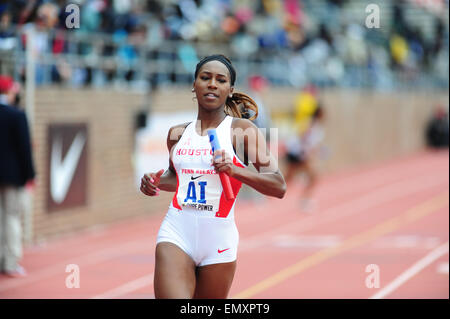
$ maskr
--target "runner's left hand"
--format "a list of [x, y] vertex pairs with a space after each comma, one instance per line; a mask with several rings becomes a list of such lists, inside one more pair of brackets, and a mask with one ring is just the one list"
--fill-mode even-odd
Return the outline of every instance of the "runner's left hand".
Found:
[[219, 173], [225, 173], [230, 176], [232, 176], [234, 171], [234, 167], [232, 159], [230, 155], [223, 150], [216, 150], [213, 155], [213, 159], [212, 159], [211, 163], [214, 167], [216, 172]]

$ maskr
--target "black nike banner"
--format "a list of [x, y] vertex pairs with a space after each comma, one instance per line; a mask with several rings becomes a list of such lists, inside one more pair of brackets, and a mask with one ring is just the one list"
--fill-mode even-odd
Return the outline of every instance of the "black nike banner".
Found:
[[48, 131], [47, 183], [47, 211], [51, 212], [79, 206], [86, 205], [87, 201], [87, 165], [88, 131], [86, 123], [53, 124], [49, 124]]

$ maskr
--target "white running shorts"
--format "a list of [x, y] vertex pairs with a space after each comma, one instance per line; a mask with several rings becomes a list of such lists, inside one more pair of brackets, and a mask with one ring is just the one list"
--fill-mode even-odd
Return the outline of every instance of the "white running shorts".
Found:
[[232, 262], [236, 260], [239, 237], [238, 231], [234, 219], [203, 216], [201, 211], [187, 209], [179, 210], [171, 206], [168, 211], [162, 223], [157, 236], [157, 244], [161, 242], [169, 242], [176, 245], [189, 255], [197, 266], [203, 266], [211, 264]]

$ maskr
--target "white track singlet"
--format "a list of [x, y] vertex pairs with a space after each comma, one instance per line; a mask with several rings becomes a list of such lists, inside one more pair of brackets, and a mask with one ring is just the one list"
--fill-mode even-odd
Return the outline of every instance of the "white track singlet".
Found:
[[[212, 158], [212, 151], [208, 135], [202, 136], [197, 133], [194, 121], [186, 127], [182, 136], [174, 148], [172, 154], [172, 161], [177, 175], [177, 189], [158, 234], [157, 242], [170, 242], [178, 246], [190, 256], [198, 266], [216, 263], [235, 261], [237, 253], [238, 234], [234, 219], [234, 207], [236, 198], [241, 187], [242, 183], [236, 179], [230, 177], [230, 182], [235, 196], [235, 200], [227, 200], [221, 184], [219, 176], [215, 171], [211, 162]], [[234, 166], [245, 167], [235, 154], [231, 139], [231, 125], [234, 117], [226, 116], [216, 129], [217, 134], [221, 148], [232, 157]]]

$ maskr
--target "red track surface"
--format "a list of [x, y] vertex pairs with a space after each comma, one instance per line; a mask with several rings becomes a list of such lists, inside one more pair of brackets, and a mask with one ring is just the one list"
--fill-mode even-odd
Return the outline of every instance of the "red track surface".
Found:
[[[284, 200], [266, 198], [256, 203], [240, 201], [236, 207], [236, 219], [240, 235], [237, 271], [230, 295], [234, 298], [449, 298], [448, 250], [449, 228], [449, 153], [445, 152], [425, 152], [372, 166], [344, 172], [322, 178], [316, 192], [318, 207], [310, 213], [300, 212], [298, 197], [300, 186], [290, 186]], [[150, 216], [85, 232], [39, 246], [26, 247], [22, 263], [29, 273], [27, 277], [13, 279], [0, 275], [0, 298], [153, 298], [153, 284], [154, 252], [156, 235], [165, 212]], [[65, 271], [69, 264], [79, 265], [80, 288], [66, 288], [66, 278], [71, 274]], [[366, 271], [366, 266], [375, 264], [379, 272], [379, 288], [367, 288], [366, 281], [375, 273]]]

